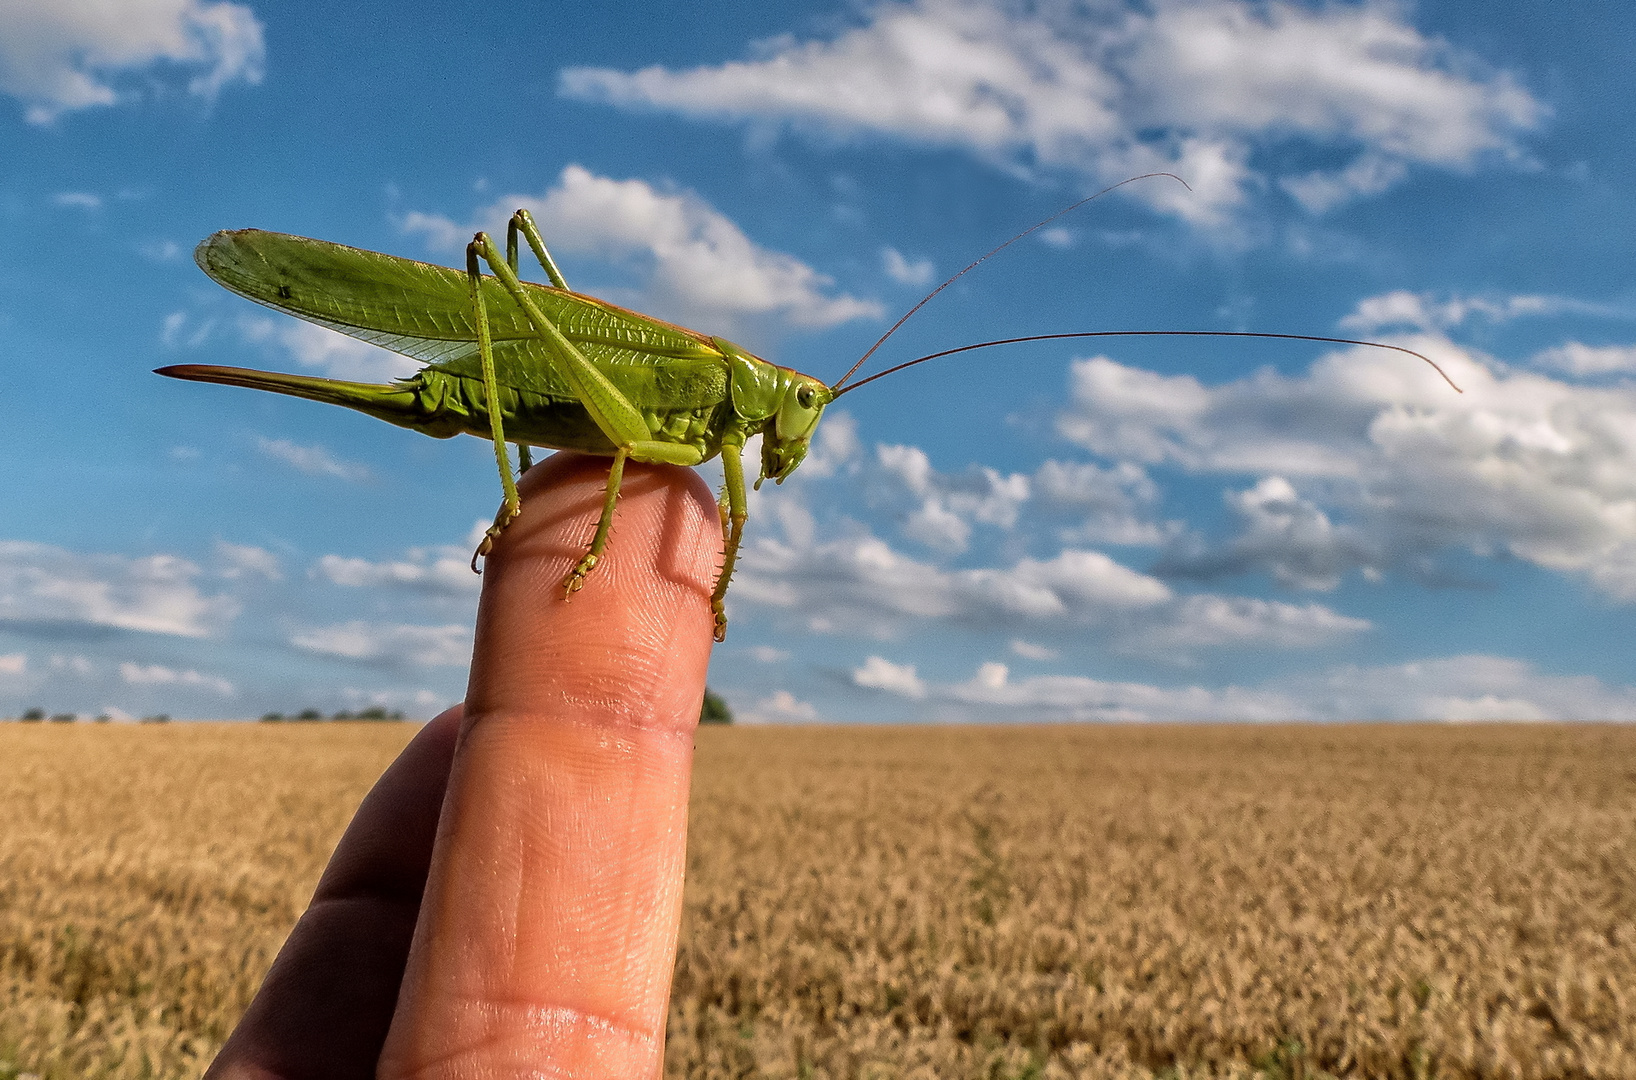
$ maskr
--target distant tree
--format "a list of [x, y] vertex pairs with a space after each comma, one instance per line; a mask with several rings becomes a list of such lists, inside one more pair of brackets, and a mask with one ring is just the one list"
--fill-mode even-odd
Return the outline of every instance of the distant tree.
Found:
[[381, 707], [372, 707], [358, 712], [354, 718], [358, 720], [377, 721], [383, 721], [391, 718], [385, 708]]
[[283, 714], [279, 712], [269, 712], [261, 716], [261, 722], [270, 723], [282, 722], [285, 718]]
[[331, 719], [338, 721], [346, 721], [354, 719], [353, 713], [345, 710], [334, 713]]
[[712, 691], [706, 689], [701, 709], [700, 724], [732, 724], [732, 713], [724, 699]]
[[94, 718], [94, 722], [100, 724], [110, 723], [112, 719], [109, 714], [99, 714]]
[[40, 722], [46, 719], [46, 714], [44, 710], [40, 708], [30, 708], [24, 712], [20, 718], [24, 722]]
[[140, 724], [163, 724], [171, 722], [171, 717], [167, 714], [162, 713], [141, 718]]
[[59, 713], [51, 716], [50, 721], [54, 723], [72, 723], [76, 721], [78, 715], [70, 713]]
[[303, 710], [294, 717], [299, 721], [317, 721], [325, 719], [323, 715], [318, 709], [309, 708]]

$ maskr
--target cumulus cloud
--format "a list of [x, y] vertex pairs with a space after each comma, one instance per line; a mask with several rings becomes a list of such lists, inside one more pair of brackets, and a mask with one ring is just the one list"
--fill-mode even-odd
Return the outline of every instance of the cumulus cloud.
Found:
[[942, 474], [933, 469], [928, 457], [918, 446], [880, 445], [876, 449], [876, 474], [891, 489], [885, 497], [908, 500], [903, 513], [902, 534], [936, 550], [952, 553], [963, 551], [967, 546], [973, 521], [1008, 530], [1015, 526], [1020, 508], [1030, 497], [1030, 479], [1021, 473], [1004, 476], [989, 467], [973, 466], [963, 474]]
[[1611, 316], [1620, 314], [1615, 309], [1569, 297], [1543, 294], [1495, 295], [1440, 294], [1405, 290], [1395, 291], [1365, 298], [1338, 324], [1345, 330], [1363, 333], [1405, 328], [1423, 331], [1450, 330], [1478, 319], [1501, 324], [1520, 318], [1565, 315]]
[[1172, 593], [1162, 582], [1121, 565], [1099, 552], [1067, 549], [1050, 560], [1021, 559], [1009, 567], [949, 570], [907, 557], [873, 535], [863, 534], [803, 544], [765, 537], [746, 547], [731, 597], [735, 601], [797, 613], [813, 631], [850, 630], [880, 636], [890, 635], [906, 620], [937, 620], [980, 626], [1037, 623], [1084, 624], [1168, 602]]
[[1226, 597], [1205, 594], [1185, 597], [1163, 621], [1135, 633], [1122, 643], [1123, 652], [1161, 650], [1185, 655], [1201, 648], [1268, 646], [1288, 649], [1313, 647], [1368, 630], [1371, 624], [1366, 620], [1345, 616], [1318, 604], [1296, 605], [1247, 597]]
[[24, 102], [26, 119], [33, 124], [49, 124], [67, 112], [97, 106], [109, 106], [135, 95], [138, 74], [144, 86], [170, 66], [190, 71], [187, 92], [209, 101], [231, 82], [259, 83], [264, 65], [263, 28], [247, 5], [199, 0], [122, 0], [117, 5], [40, 0], [0, 5], [0, 90]]
[[310, 576], [348, 587], [381, 587], [405, 589], [436, 594], [464, 596], [474, 594], [480, 589], [481, 578], [470, 571], [470, 556], [472, 547], [443, 546], [432, 548], [409, 548], [400, 558], [377, 561], [331, 554], [323, 555], [311, 569]]
[[1150, 464], [1167, 463], [1200, 473], [1251, 474], [1262, 479], [1228, 498], [1242, 523], [1238, 536], [1221, 544], [1190, 536], [1166, 556], [1161, 571], [1206, 577], [1259, 567], [1296, 586], [1329, 588], [1348, 570], [1410, 569], [1443, 551], [1507, 555], [1550, 569], [1582, 575], [1613, 598], [1636, 601], [1636, 387], [1575, 385], [1530, 372], [1496, 372], [1435, 336], [1407, 341], [1442, 361], [1466, 392], [1456, 395], [1425, 366], [1378, 350], [1354, 349], [1323, 357], [1305, 375], [1288, 377], [1269, 371], [1210, 388], [1190, 376], [1162, 376], [1100, 358], [1074, 362], [1071, 377], [1073, 404], [1058, 421], [1061, 434], [1100, 455]]
[[1525, 159], [1522, 139], [1546, 120], [1549, 111], [1512, 76], [1414, 28], [1399, 5], [1304, 5], [1226, 0], [1168, 0], [1146, 6], [1026, 5], [995, 0], [917, 0], [872, 5], [860, 25], [825, 40], [776, 39], [762, 44], [755, 59], [676, 70], [655, 66], [633, 72], [587, 67], [565, 69], [559, 87], [566, 96], [629, 108], [657, 109], [705, 120], [791, 128], [828, 137], [877, 136], [963, 149], [1008, 167], [1062, 169], [1098, 186], [1160, 169], [1185, 176], [1194, 192], [1163, 184], [1133, 186], [1127, 193], [1201, 224], [1219, 224], [1245, 205], [1256, 190], [1279, 188], [1313, 214], [1385, 190], [1417, 166], [1469, 170], [1488, 158]]
[[[1095, 631], [1117, 651], [1168, 660], [1185, 660], [1201, 649], [1265, 647], [1294, 649], [1322, 647], [1369, 629], [1370, 624], [1316, 604], [1302, 605], [1209, 595], [1178, 595], [1160, 580], [1124, 566], [1100, 552], [1069, 548], [1048, 559], [1022, 558], [1008, 566], [949, 569], [908, 557], [878, 538], [861, 531], [849, 536], [803, 542], [764, 538], [747, 545], [729, 602], [766, 608], [803, 624], [809, 631], [889, 638], [910, 625], [940, 623], [990, 631], [1011, 628], [1033, 634]], [[857, 685], [910, 687], [912, 672], [892, 671], [881, 658], [854, 672]], [[1019, 640], [1013, 647], [1019, 655], [1040, 660], [1055, 655], [1051, 648]]]
[[238, 545], [218, 540], [215, 545], [215, 552], [221, 565], [220, 576], [229, 579], [237, 579], [255, 576], [270, 581], [281, 581], [282, 575], [278, 557], [265, 549], [251, 545]]
[[1049, 647], [1029, 642], [1019, 638], [1011, 641], [1010, 648], [1013, 653], [1025, 659], [1037, 661], [1045, 661], [1057, 659], [1060, 655], [1058, 651]]
[[338, 458], [322, 445], [301, 445], [285, 439], [268, 439], [262, 436], [258, 441], [258, 447], [265, 455], [308, 475], [329, 477], [355, 482], [369, 479], [372, 474], [367, 466]]
[[834, 292], [834, 280], [789, 255], [765, 249], [751, 241], [736, 224], [693, 192], [661, 190], [639, 179], [617, 180], [597, 175], [577, 164], [565, 167], [555, 186], [540, 194], [510, 194], [478, 213], [473, 223], [461, 225], [446, 217], [416, 212], [404, 216], [405, 231], [422, 233], [435, 248], [455, 249], [464, 245], [478, 228], [500, 234], [514, 209], [528, 207], [555, 253], [588, 255], [633, 269], [643, 282], [629, 297], [611, 297], [653, 314], [669, 315], [708, 329], [770, 320], [785, 326], [815, 329], [883, 315], [880, 303]]
[[341, 624], [315, 628], [296, 634], [289, 640], [296, 647], [309, 652], [365, 662], [420, 666], [463, 666], [469, 663], [471, 655], [471, 629], [463, 625], [430, 626], [406, 624], [379, 624], [357, 620]]
[[819, 721], [819, 712], [812, 703], [798, 699], [789, 691], [780, 689], [759, 700], [749, 708], [741, 711], [737, 715], [738, 722], [747, 724], [810, 723]]
[[894, 248], [888, 247], [882, 249], [883, 267], [887, 275], [893, 280], [901, 284], [913, 286], [924, 286], [931, 283], [935, 272], [931, 260], [923, 258], [912, 260], [908, 259]]
[[157, 664], [144, 666], [136, 663], [125, 662], [119, 665], [120, 678], [126, 683], [137, 686], [172, 686], [207, 690], [223, 696], [234, 696], [237, 692], [234, 684], [225, 679], [201, 674], [194, 670], [177, 670]]
[[1180, 523], [1160, 523], [1153, 518], [1160, 499], [1160, 489], [1141, 466], [1126, 460], [1107, 467], [1085, 462], [1066, 462], [1052, 459], [1043, 463], [1034, 475], [1031, 489], [1038, 505], [1046, 513], [1081, 516], [1080, 524], [1058, 533], [1068, 543], [1101, 543], [1125, 545], [1151, 545], [1160, 543], [1180, 529]]
[[[345, 380], [381, 383], [410, 376], [422, 367], [419, 361], [318, 325], [283, 315], [242, 315], [236, 324], [242, 337], [254, 343], [276, 346], [302, 367], [312, 369], [323, 377]], [[169, 318], [179, 320], [173, 328], [167, 320], [167, 344], [180, 337], [187, 316], [178, 312]], [[189, 347], [195, 347], [209, 336], [212, 327], [207, 323], [188, 338]]]
[[1532, 359], [1533, 364], [1575, 376], [1591, 376], [1636, 373], [1636, 345], [1590, 346], [1574, 341], [1542, 351]]
[[207, 637], [238, 615], [239, 604], [229, 596], [203, 596], [195, 582], [202, 572], [197, 565], [173, 555], [130, 557], [108, 554], [83, 554], [44, 544], [20, 541], [0, 541], [0, 623], [29, 625], [95, 627], [194, 637]]
[[0, 676], [13, 676], [25, 674], [27, 668], [27, 655], [22, 653], [0, 655]]
[[[1168, 687], [1060, 674], [1013, 680], [1005, 663], [984, 662], [969, 681], [941, 684], [919, 683], [929, 713], [944, 719], [985, 722], [1342, 721], [1636, 720], [1636, 686], [1608, 686], [1592, 676], [1548, 676], [1523, 660], [1479, 655], [1435, 659], [1376, 667], [1343, 666], [1309, 674], [1270, 680], [1258, 686]], [[875, 686], [883, 692], [897, 693], [891, 686]]]
[[918, 676], [913, 665], [905, 666], [895, 664], [879, 656], [869, 656], [864, 665], [852, 672], [852, 680], [856, 686], [883, 690], [912, 700], [926, 697], [926, 686]]

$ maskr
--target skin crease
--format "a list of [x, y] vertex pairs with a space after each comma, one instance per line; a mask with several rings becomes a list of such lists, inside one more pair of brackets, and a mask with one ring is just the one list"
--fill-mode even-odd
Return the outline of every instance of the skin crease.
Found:
[[312, 1080], [353, 1077], [387, 1080], [495, 1080], [521, 1076], [649, 1080], [662, 1070], [663, 1036], [680, 913], [692, 747], [712, 640], [709, 598], [723, 545], [715, 503], [702, 479], [689, 468], [628, 464], [607, 555], [571, 603], [563, 603], [561, 580], [588, 545], [600, 509], [608, 459], [557, 453], [522, 478], [523, 509], [487, 559], [467, 701], [425, 726], [366, 798], [261, 990], [206, 1076], [212, 1080]]

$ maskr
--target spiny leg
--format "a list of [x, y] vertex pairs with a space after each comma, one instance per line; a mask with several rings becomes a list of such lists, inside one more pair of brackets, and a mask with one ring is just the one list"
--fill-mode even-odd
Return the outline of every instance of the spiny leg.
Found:
[[714, 617], [714, 638], [718, 643], [725, 640], [727, 625], [724, 600], [735, 565], [747, 515], [746, 498], [742, 462], [742, 442], [730, 443], [724, 440], [721, 448], [728, 508], [727, 515], [727, 534], [722, 567], [711, 597], [711, 606]]
[[518, 453], [519, 475], [527, 472], [533, 466], [531, 447], [528, 443], [516, 442]]
[[504, 500], [493, 523], [485, 533], [471, 560], [472, 571], [480, 573], [476, 562], [492, 550], [494, 541], [520, 512], [520, 498], [512, 474], [504, 436], [491, 339], [485, 303], [482, 296], [478, 247], [475, 242], [467, 247], [468, 276], [476, 326], [486, 406], [504, 495]]
[[[568, 592], [574, 591], [597, 562], [605, 546], [625, 457], [643, 462], [697, 465], [706, 455], [702, 445], [654, 440], [641, 411], [637, 409], [605, 373], [595, 367], [540, 309], [486, 234], [478, 233], [472, 244], [528, 319], [536, 335], [551, 351], [560, 371], [584, 408], [616, 452], [616, 468], [612, 470], [605, 508], [592, 551], [570, 575], [565, 587]], [[525, 219], [525, 235], [533, 226]]]
[[625, 462], [629, 454], [623, 449], [616, 451], [607, 479], [603, 509], [589, 551], [576, 565], [563, 581], [565, 600], [572, 597], [573, 593], [582, 588], [586, 577], [596, 566], [605, 550], [620, 489]]

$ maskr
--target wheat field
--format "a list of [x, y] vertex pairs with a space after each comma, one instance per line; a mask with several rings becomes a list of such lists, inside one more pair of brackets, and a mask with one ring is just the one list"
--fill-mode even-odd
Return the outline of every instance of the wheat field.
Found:
[[[701, 730], [698, 740], [686, 903], [667, 1048], [667, 1076], [812, 1078], [1301, 1077], [1636, 1077], [1636, 729], [1607, 726], [1129, 727]], [[408, 724], [0, 726], [0, 1079], [196, 1077], [255, 989], [358, 800], [414, 731]]]

